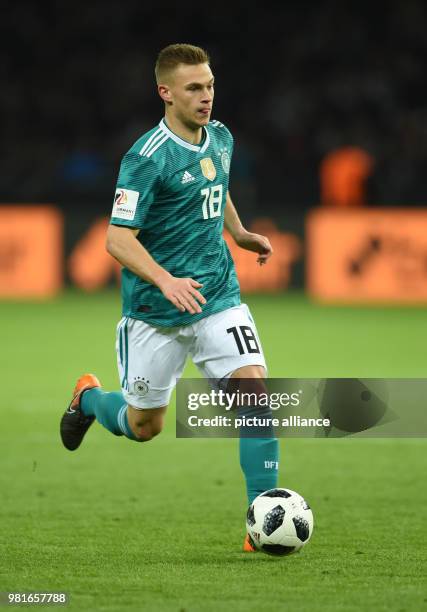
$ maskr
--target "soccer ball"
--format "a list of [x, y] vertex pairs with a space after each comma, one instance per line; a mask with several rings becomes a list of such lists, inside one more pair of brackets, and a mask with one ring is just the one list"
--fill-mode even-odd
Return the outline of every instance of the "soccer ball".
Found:
[[276, 488], [266, 491], [258, 496], [248, 508], [246, 524], [248, 534], [252, 543], [255, 548], [268, 554], [280, 556], [288, 555], [301, 550], [308, 542], [313, 532], [313, 515], [309, 505], [299, 494], [291, 490], [282, 488]]

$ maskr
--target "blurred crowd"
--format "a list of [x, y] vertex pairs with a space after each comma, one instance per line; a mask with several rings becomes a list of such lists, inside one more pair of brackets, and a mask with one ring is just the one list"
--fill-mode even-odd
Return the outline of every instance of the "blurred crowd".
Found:
[[306, 208], [318, 203], [320, 197], [319, 170], [323, 157], [341, 147], [360, 147], [374, 160], [367, 188], [367, 204], [418, 205], [427, 204], [427, 101], [423, 82], [427, 65], [427, 6], [423, 1], [401, 0], [391, 3], [351, 4], [334, 1], [265, 3], [247, 1], [244, 12], [240, 3], [154, 5], [135, 0], [120, 3], [108, 1], [38, 2], [5, 0], [0, 28], [3, 42], [1, 107], [3, 122], [0, 198], [2, 202], [49, 201], [109, 208], [121, 156], [139, 135], [159, 122], [163, 109], [155, 89], [153, 66], [159, 49], [172, 42], [189, 42], [206, 47], [211, 54], [213, 70], [217, 79], [214, 117], [226, 123], [235, 135], [236, 146], [232, 169], [232, 189], [248, 212], [284, 210], [289, 207]]

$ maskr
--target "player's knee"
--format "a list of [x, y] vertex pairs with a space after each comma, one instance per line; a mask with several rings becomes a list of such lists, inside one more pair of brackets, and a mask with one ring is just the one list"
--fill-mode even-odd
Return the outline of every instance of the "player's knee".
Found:
[[138, 442], [146, 442], [151, 440], [153, 436], [152, 436], [150, 431], [146, 430], [148, 429], [144, 427], [136, 427], [133, 429], [133, 433]]
[[166, 406], [154, 409], [138, 409], [129, 405], [128, 410], [128, 422], [131, 430], [136, 440], [143, 442], [149, 441], [156, 436], [162, 431]]
[[255, 411], [258, 416], [270, 416], [271, 410], [265, 399], [267, 393], [267, 387], [263, 378], [237, 378], [235, 377], [230, 379], [227, 388], [227, 392], [235, 394], [239, 398], [237, 404], [236, 409], [238, 414], [243, 414], [252, 415]]
[[136, 422], [133, 428], [133, 432], [138, 441], [144, 442], [152, 440], [156, 436], [162, 432], [163, 426], [163, 419], [157, 418], [142, 422]]
[[243, 366], [234, 371], [231, 375], [230, 379], [264, 379], [266, 376], [266, 371], [263, 365], [248, 365], [247, 366]]
[[267, 390], [264, 378], [240, 378], [234, 377], [229, 380], [227, 387], [228, 392], [238, 392], [242, 394], [248, 395], [252, 397], [258, 397], [263, 394], [265, 394]]
[[150, 432], [151, 438], [152, 438], [160, 434], [163, 428], [163, 418], [157, 418], [152, 420], [149, 424], [150, 428]]

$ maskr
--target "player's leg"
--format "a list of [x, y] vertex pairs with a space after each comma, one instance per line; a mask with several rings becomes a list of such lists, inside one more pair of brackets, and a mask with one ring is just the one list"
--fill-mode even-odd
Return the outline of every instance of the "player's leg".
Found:
[[106, 392], [99, 388], [94, 388], [84, 392], [80, 402], [81, 410], [86, 417], [95, 417], [98, 422], [113, 434], [119, 436], [123, 435], [132, 440], [143, 442], [148, 441], [160, 433], [163, 427], [163, 420], [167, 409], [167, 405], [155, 408], [139, 409], [129, 405], [122, 392]]
[[[228, 385], [238, 384], [242, 391], [253, 393], [265, 392], [263, 380], [266, 375], [266, 364], [254, 321], [247, 306], [243, 304], [207, 318], [199, 322], [197, 332], [198, 341], [193, 356], [193, 361], [204, 375], [211, 379], [224, 380], [229, 379]], [[240, 462], [245, 478], [249, 505], [257, 495], [268, 489], [276, 487], [279, 461], [279, 451], [278, 442], [271, 427], [256, 431], [257, 438], [252, 433], [241, 428], [239, 441], [240, 455]], [[267, 408], [249, 407], [244, 408], [253, 416], [260, 410], [260, 416], [265, 416]], [[244, 550], [254, 550], [249, 541], [245, 541]]]
[[[246, 487], [249, 505], [261, 492], [277, 487], [277, 482], [279, 459], [279, 446], [272, 427], [269, 426], [256, 430], [256, 438], [252, 430], [245, 431], [244, 427], [240, 428], [239, 450], [240, 454], [240, 464], [246, 480]], [[266, 373], [264, 367], [255, 365], [239, 368], [232, 373], [229, 382], [232, 391], [238, 388], [241, 392], [259, 395], [267, 392], [263, 380]], [[261, 417], [272, 416], [270, 409], [263, 407], [241, 407], [240, 414], [247, 414], [252, 417], [257, 416]], [[255, 552], [256, 548], [247, 533], [243, 545], [243, 551], [248, 552]]]
[[[220, 380], [229, 379], [229, 385], [233, 379], [240, 379], [240, 390], [247, 392], [265, 392], [263, 381], [266, 375], [266, 365], [261, 345], [254, 321], [248, 308], [244, 303], [237, 307], [231, 308], [201, 320], [197, 324], [197, 341], [193, 355], [193, 361], [207, 378]], [[245, 476], [249, 505], [257, 495], [268, 489], [277, 485], [278, 464], [278, 444], [271, 426], [256, 432], [257, 437], [253, 437], [253, 431], [242, 430], [240, 440], [240, 462]], [[250, 412], [252, 416], [266, 416], [267, 411], [271, 414], [268, 407], [249, 407], [241, 408]]]
[[78, 379], [72, 402], [61, 420], [61, 435], [64, 445], [70, 450], [76, 450], [80, 444], [88, 429], [95, 419], [109, 431], [118, 437], [123, 435], [132, 440], [140, 442], [148, 441], [161, 432], [163, 425], [163, 421], [167, 406], [151, 409], [137, 409], [127, 404], [122, 392], [106, 392], [101, 389], [98, 379], [93, 374], [86, 374]]
[[92, 424], [96, 420], [114, 435], [120, 436], [124, 435], [131, 439], [138, 440], [128, 423], [127, 416], [127, 402], [121, 392], [106, 392], [101, 389], [100, 382], [94, 374], [85, 374], [78, 379], [75, 387], [72, 400], [61, 420], [60, 427], [60, 433], [64, 446], [70, 451], [76, 450], [80, 445], [87, 431]]
[[139, 441], [149, 441], [161, 431], [165, 412], [177, 378], [181, 377], [188, 349], [185, 337], [180, 337], [180, 332], [178, 328], [161, 329], [150, 326], [141, 321], [123, 317], [117, 327], [117, 340], [116, 345], [120, 380], [122, 385], [122, 391], [105, 392], [94, 375], [85, 375], [79, 379], [72, 402], [61, 421], [61, 436], [64, 444], [70, 451], [78, 448], [87, 430], [95, 419], [113, 434], [119, 436], [123, 435], [132, 440]]
[[[243, 426], [240, 431], [239, 449], [240, 455], [240, 464], [245, 477], [248, 500], [249, 506], [254, 498], [266, 490], [277, 487], [279, 459], [279, 445], [271, 426], [257, 428], [255, 438], [253, 429], [246, 430]], [[264, 366], [248, 365], [237, 369], [231, 374], [229, 384], [233, 385], [239, 379], [238, 387], [240, 392], [259, 395], [267, 392], [263, 380], [266, 374]], [[239, 412], [243, 415], [247, 413], [252, 417], [272, 417], [270, 407], [260, 406], [255, 407], [245, 406], [240, 408]]]

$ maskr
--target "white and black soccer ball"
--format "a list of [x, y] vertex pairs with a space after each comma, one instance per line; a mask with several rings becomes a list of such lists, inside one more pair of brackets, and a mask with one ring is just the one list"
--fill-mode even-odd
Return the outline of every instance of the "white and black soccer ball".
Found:
[[248, 508], [246, 522], [247, 532], [255, 548], [268, 554], [280, 556], [285, 556], [300, 551], [307, 543], [312, 535], [314, 523], [312, 511], [304, 498], [294, 491], [282, 488], [275, 488], [267, 491], [258, 496]]

